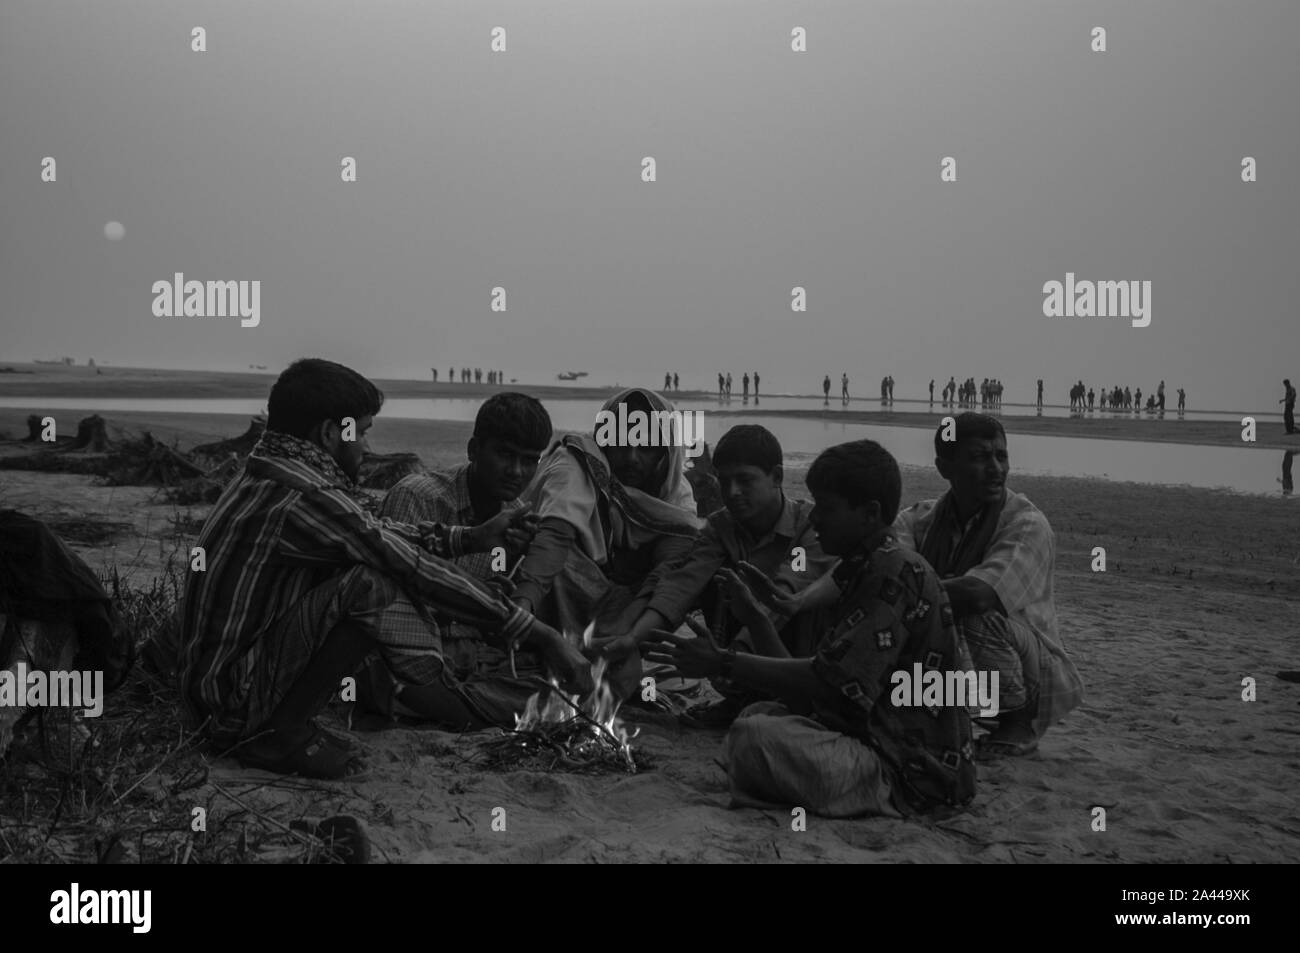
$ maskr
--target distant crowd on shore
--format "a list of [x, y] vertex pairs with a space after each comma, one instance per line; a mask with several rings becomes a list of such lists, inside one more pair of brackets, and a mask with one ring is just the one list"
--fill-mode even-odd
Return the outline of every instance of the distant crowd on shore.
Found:
[[[1154, 395], [1149, 393], [1145, 408], [1142, 403], [1142, 391], [1140, 387], [1135, 389], [1115, 387], [1100, 392], [1100, 409], [1115, 412], [1146, 412], [1163, 414], [1166, 408], [1166, 383], [1161, 379]], [[1078, 412], [1090, 412], [1096, 409], [1098, 396], [1094, 388], [1086, 387], [1081, 380], [1070, 388], [1070, 410]], [[1178, 412], [1184, 412], [1186, 405], [1185, 389], [1179, 388], [1178, 393]], [[1040, 378], [1037, 383], [1038, 393], [1036, 406], [1042, 407], [1043, 382]]]
[[[464, 367], [459, 370], [459, 382], [480, 384], [485, 382], [491, 385], [499, 385], [504, 383], [503, 371], [497, 370], [490, 370], [485, 373], [482, 368], [472, 368]], [[453, 367], [449, 367], [447, 374], [447, 382], [457, 383], [457, 370]], [[438, 383], [439, 377], [438, 368], [431, 368], [432, 383]]]
[[[1078, 380], [1069, 389], [1069, 409], [1075, 413], [1091, 413], [1098, 409], [1115, 413], [1145, 413], [1163, 416], [1166, 409], [1166, 383], [1162, 379], [1143, 405], [1143, 389], [1117, 386], [1098, 390]], [[968, 409], [992, 410], [1002, 408], [1004, 385], [998, 378], [984, 378], [978, 385], [972, 376], [959, 383], [951, 376], [940, 392], [941, 406]], [[501, 385], [506, 382], [502, 371], [451, 367], [447, 373], [447, 382]], [[1278, 402], [1284, 405], [1283, 415], [1287, 434], [1297, 433], [1294, 421], [1296, 389], [1287, 378], [1283, 381], [1284, 395]], [[742, 399], [749, 400], [751, 383], [756, 402], [760, 391], [760, 374], [744, 372], [741, 377]], [[717, 377], [717, 394], [720, 399], [728, 400], [732, 397], [733, 379], [731, 372], [718, 372]], [[893, 405], [895, 381], [891, 374], [880, 381], [881, 405]], [[680, 393], [680, 375], [676, 372], [665, 372], [663, 392]], [[842, 373], [840, 400], [846, 406], [850, 400], [848, 373]], [[1044, 407], [1044, 381], [1040, 377], [1036, 382], [1036, 408]], [[1180, 414], [1186, 411], [1186, 391], [1181, 387], [1176, 390], [1177, 410]], [[825, 404], [829, 404], [832, 379], [828, 373], [821, 381]], [[931, 378], [928, 385], [929, 404], [935, 403], [935, 380]], [[431, 368], [433, 384], [439, 382], [438, 368]]]

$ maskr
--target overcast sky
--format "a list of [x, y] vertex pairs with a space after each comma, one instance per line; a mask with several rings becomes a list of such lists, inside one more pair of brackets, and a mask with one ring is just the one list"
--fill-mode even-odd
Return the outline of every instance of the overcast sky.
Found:
[[[1275, 410], [1283, 376], [1300, 378], [1300, 4], [1294, 0], [1094, 2], [774, 2], [770, 0], [530, 0], [526, 2], [3, 0], [0, 4], [0, 360], [67, 355], [118, 364], [235, 370], [316, 353], [378, 376], [427, 377], [430, 365], [504, 368], [507, 377], [542, 382], [565, 370], [589, 370], [592, 382], [655, 383], [671, 368], [686, 386], [715, 386], [717, 370], [760, 371], [765, 392], [808, 392], [847, 371], [855, 393], [877, 392], [880, 376], [894, 374], [897, 397], [920, 396], [929, 378], [1001, 377], [1009, 401], [1028, 400], [1040, 375], [1058, 400], [1070, 383], [1186, 386], [1192, 406]], [[1136, 329], [1124, 318], [1044, 318], [1042, 285], [1070, 272], [1082, 279], [1152, 281], [1152, 324]], [[261, 326], [243, 329], [237, 318], [154, 317], [152, 285], [180, 271], [190, 280], [261, 280]], [[1090, 52], [1092, 26], [1107, 27], [1107, 53]], [[957, 182], [940, 183], [941, 157], [957, 158]], [[1242, 183], [1240, 160], [1257, 157], [1259, 182]], [[808, 313], [790, 312], [793, 286], [807, 288]], [[790, 51], [792, 27], [807, 28], [808, 53]], [[206, 27], [208, 52], [190, 51], [191, 27]], [[341, 182], [341, 157], [357, 158], [358, 182]], [[641, 182], [641, 157], [656, 157], [658, 182]], [[507, 29], [507, 53], [489, 51], [492, 27]], [[490, 311], [490, 290], [506, 287], [508, 312]], [[56, 157], [58, 182], [41, 182], [42, 157]], [[126, 226], [120, 242], [103, 236], [111, 220]]]

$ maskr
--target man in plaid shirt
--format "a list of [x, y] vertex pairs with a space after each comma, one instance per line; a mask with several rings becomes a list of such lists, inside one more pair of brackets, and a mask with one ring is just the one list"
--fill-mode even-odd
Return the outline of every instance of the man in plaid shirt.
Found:
[[939, 574], [977, 670], [1000, 671], [1000, 712], [996, 729], [981, 740], [978, 751], [982, 758], [1026, 754], [1034, 750], [1045, 730], [1082, 701], [1082, 679], [1064, 649], [1058, 631], [1053, 594], [1055, 537], [1045, 516], [1023, 495], [1007, 490], [1005, 483], [1009, 468], [1005, 430], [997, 418], [969, 412], [957, 416], [951, 429], [941, 424], [935, 434], [936, 466], [951, 488], [941, 499], [920, 502], [899, 513], [893, 528], [901, 544], [919, 551]]
[[578, 692], [591, 689], [587, 661], [555, 631], [450, 564], [445, 558], [505, 543], [522, 528], [499, 520], [489, 535], [480, 528], [427, 524], [416, 526], [375, 519], [356, 501], [354, 486], [366, 448], [366, 434], [384, 399], [376, 387], [355, 371], [332, 362], [308, 358], [294, 363], [279, 377], [269, 396], [267, 430], [206, 520], [198, 544], [204, 551], [206, 567], [188, 576], [182, 617], [180, 682], [185, 706], [215, 744], [238, 746], [245, 765], [331, 779], [355, 773], [357, 766], [346, 743], [321, 731], [311, 720], [368, 654], [377, 651], [390, 671], [402, 681], [423, 685], [437, 674], [441, 665], [433, 635], [424, 624], [384, 624], [389, 616], [420, 622], [408, 598], [413, 595], [442, 616], [497, 632], [511, 643], [526, 641], [545, 653], [560, 678]]

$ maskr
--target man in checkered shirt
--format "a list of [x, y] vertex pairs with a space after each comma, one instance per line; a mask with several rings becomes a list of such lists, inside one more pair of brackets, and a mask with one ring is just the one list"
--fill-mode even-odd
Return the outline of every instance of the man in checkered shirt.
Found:
[[1009, 464], [1005, 431], [999, 419], [969, 411], [956, 417], [954, 427], [939, 426], [935, 436], [936, 466], [951, 488], [941, 499], [920, 502], [899, 513], [893, 528], [901, 544], [919, 552], [937, 571], [978, 670], [1000, 671], [1000, 712], [995, 730], [980, 740], [976, 753], [982, 758], [1026, 754], [1035, 750], [1044, 731], [1082, 701], [1082, 681], [1060, 641], [1053, 596], [1055, 537], [1046, 517], [1023, 495], [1006, 489]]
[[[389, 490], [380, 515], [402, 523], [478, 527], [498, 522], [524, 508], [518, 496], [532, 479], [552, 436], [552, 422], [539, 400], [521, 393], [507, 392], [492, 396], [480, 407], [467, 448], [468, 462], [445, 472], [407, 476]], [[366, 682], [365, 705], [381, 716], [401, 715], [434, 721], [455, 729], [511, 726], [537, 685], [526, 676], [544, 674], [541, 654], [529, 651], [519, 652], [512, 662], [506, 652], [484, 639], [484, 632], [475, 625], [445, 619], [434, 626], [443, 665], [438, 676], [425, 685], [400, 687], [380, 668]], [[451, 560], [465, 574], [506, 591], [512, 589], [506, 573], [525, 548], [537, 521], [530, 514], [515, 536], [510, 552], [474, 551]]]

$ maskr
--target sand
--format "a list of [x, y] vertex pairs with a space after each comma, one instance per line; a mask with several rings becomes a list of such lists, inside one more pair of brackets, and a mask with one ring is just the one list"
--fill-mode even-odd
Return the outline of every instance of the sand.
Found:
[[[978, 796], [969, 812], [938, 824], [876, 819], [833, 821], [809, 817], [806, 831], [793, 831], [788, 811], [729, 810], [726, 777], [717, 764], [722, 733], [679, 728], [668, 716], [630, 711], [627, 719], [642, 730], [635, 744], [656, 759], [655, 769], [631, 777], [591, 777], [533, 772], [488, 773], [466, 763], [476, 737], [404, 727], [357, 735], [372, 766], [369, 780], [352, 783], [285, 782], [227, 761], [214, 761], [213, 780], [270, 782], [246, 797], [260, 809], [282, 819], [347, 811], [368, 820], [377, 859], [399, 862], [529, 861], [1210, 862], [1300, 861], [1300, 805], [1293, 788], [1300, 757], [1300, 686], [1275, 678], [1278, 670], [1300, 669], [1300, 505], [1293, 499], [1013, 474], [1011, 484], [1042, 507], [1058, 533], [1057, 596], [1063, 637], [1087, 684], [1086, 703], [1048, 733], [1037, 755], [980, 767]], [[171, 522], [186, 512], [154, 501], [151, 489], [98, 487], [89, 476], [0, 471], [0, 504], [49, 519], [82, 514], [135, 526], [113, 543], [77, 549], [96, 568], [113, 564], [143, 580], [191, 543]], [[415, 450], [432, 466], [461, 460], [469, 424], [388, 420], [376, 432], [374, 450]], [[242, 432], [245, 422], [236, 417], [112, 414], [109, 423], [144, 426], [184, 447]], [[942, 486], [933, 472], [904, 472], [904, 502], [936, 495]], [[24, 413], [4, 411], [0, 427], [18, 433]], [[1106, 549], [1106, 573], [1089, 570], [1094, 546]], [[1257, 701], [1242, 701], [1244, 677], [1256, 679]], [[1093, 807], [1106, 808], [1106, 831], [1093, 831]], [[506, 831], [493, 831], [493, 809], [505, 808]], [[181, 795], [201, 805], [209, 795], [201, 790]], [[789, 487], [802, 493], [802, 473], [792, 473]]]

